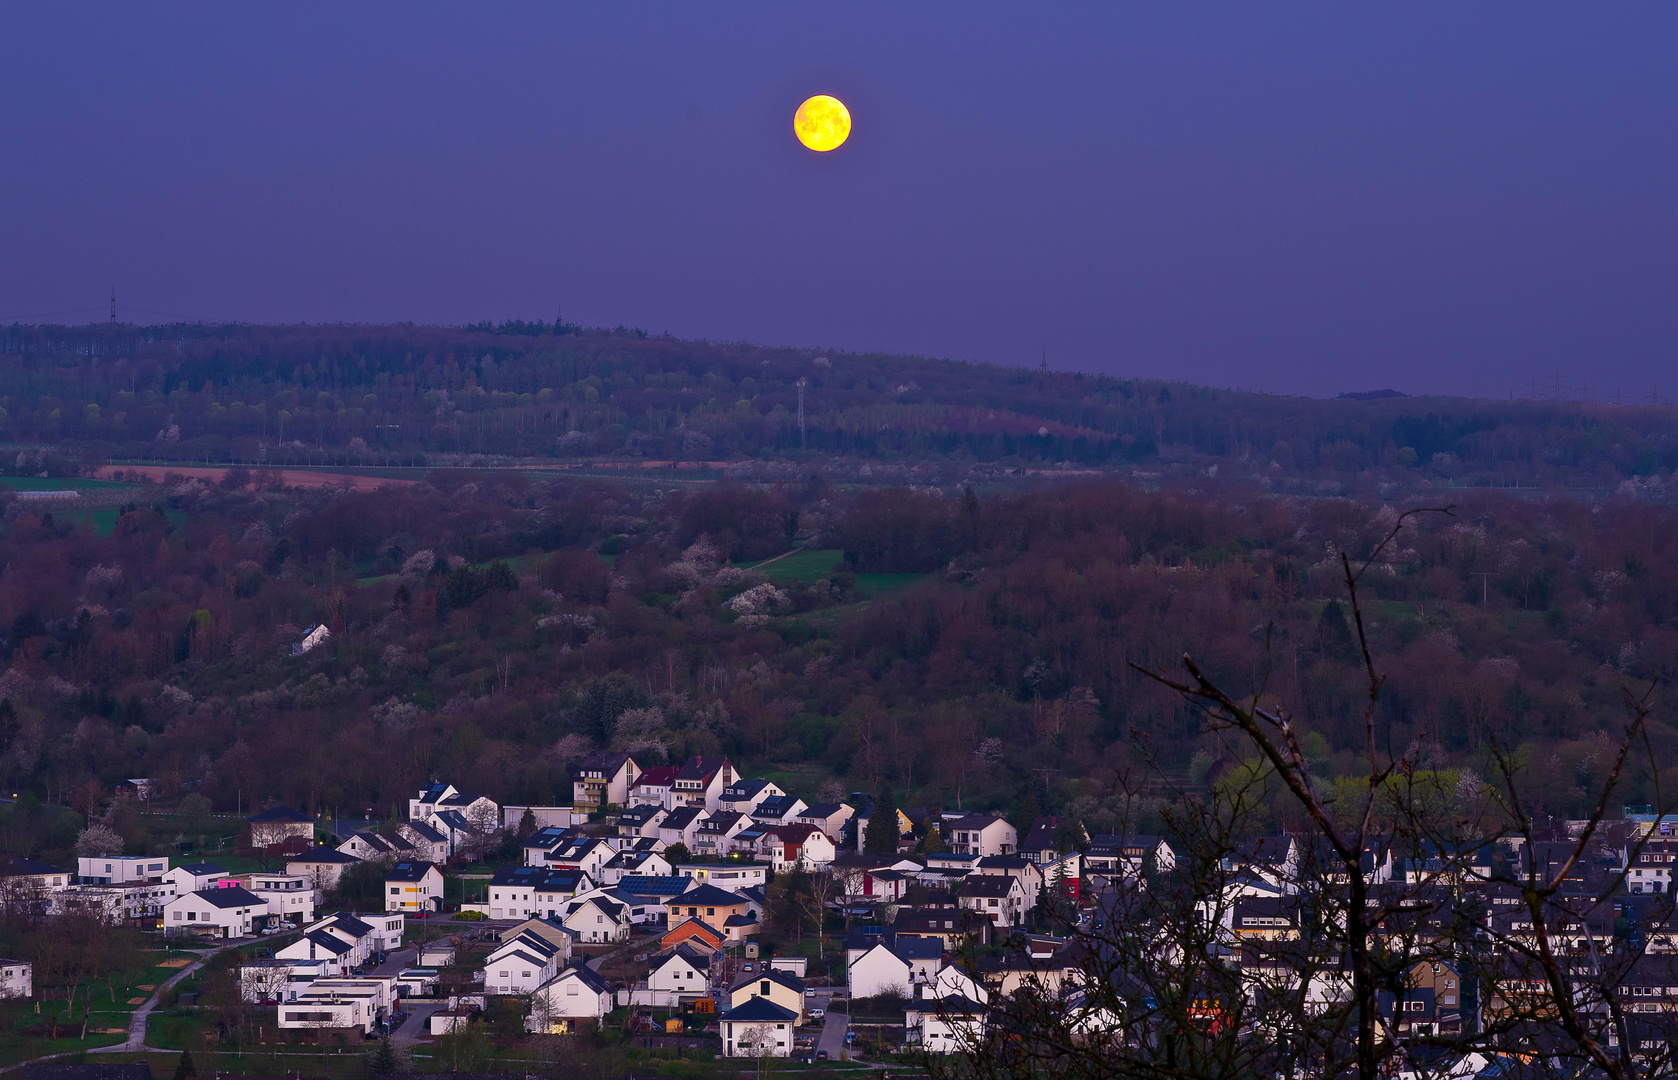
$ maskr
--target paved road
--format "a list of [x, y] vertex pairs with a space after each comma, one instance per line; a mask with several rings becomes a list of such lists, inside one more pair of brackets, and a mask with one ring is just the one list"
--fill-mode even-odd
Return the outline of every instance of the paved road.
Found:
[[843, 1059], [844, 1039], [848, 1029], [849, 1018], [847, 1014], [829, 1011], [826, 1015], [823, 1027], [816, 1045], [817, 1051], [826, 1051], [830, 1061], [836, 1062]]

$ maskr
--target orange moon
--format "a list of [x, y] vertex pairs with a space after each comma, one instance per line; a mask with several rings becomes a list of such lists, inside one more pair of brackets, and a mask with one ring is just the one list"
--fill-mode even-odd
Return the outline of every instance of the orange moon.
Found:
[[813, 151], [828, 152], [842, 145], [848, 138], [851, 128], [851, 116], [845, 105], [836, 98], [826, 95], [816, 95], [803, 102], [796, 111], [793, 124], [796, 136], [802, 144]]

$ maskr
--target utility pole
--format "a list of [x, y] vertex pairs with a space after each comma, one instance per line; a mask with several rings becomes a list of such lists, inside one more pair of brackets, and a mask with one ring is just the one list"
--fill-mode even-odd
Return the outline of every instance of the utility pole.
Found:
[[1481, 576], [1483, 587], [1482, 606], [1486, 606], [1489, 601], [1489, 572], [1475, 572], [1475, 576]]
[[114, 324], [116, 320], [116, 303], [113, 283], [111, 290], [111, 295], [110, 304], [111, 302], [110, 319], [111, 323]]
[[804, 376], [797, 381], [798, 393], [798, 424], [800, 431], [801, 451], [807, 450], [807, 445], [804, 396], [807, 380]]

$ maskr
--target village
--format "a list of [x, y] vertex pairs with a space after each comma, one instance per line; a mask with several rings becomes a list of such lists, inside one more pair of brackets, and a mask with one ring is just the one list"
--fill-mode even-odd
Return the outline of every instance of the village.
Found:
[[[1122, 1041], [1148, 997], [1129, 1004], [1096, 974], [1115, 949], [1111, 933], [1149, 890], [1172, 875], [1182, 855], [1161, 835], [1089, 835], [1078, 822], [1042, 815], [1022, 829], [993, 813], [887, 806], [863, 793], [815, 804], [764, 779], [743, 779], [725, 757], [643, 767], [625, 752], [594, 752], [577, 766], [571, 806], [512, 806], [436, 781], [407, 800], [407, 818], [327, 836], [321, 821], [279, 804], [247, 818], [250, 842], [276, 869], [233, 874], [212, 860], [123, 855], [81, 856], [74, 873], [15, 857], [0, 872], [6, 911], [46, 921], [73, 917], [143, 927], [177, 949], [230, 950], [239, 997], [277, 1037], [344, 1046], [383, 1037], [415, 1047], [493, 1023], [500, 1034], [617, 1036], [727, 1058], [901, 1061], [916, 1055], [977, 1051], [1019, 1000], [1054, 1001], [1081, 1039]], [[1213, 1007], [1204, 1020], [1216, 1026], [1223, 1012], [1256, 1026], [1279, 987], [1325, 1006], [1350, 999], [1349, 972], [1304, 964], [1312, 890], [1338, 884], [1305, 837], [1272, 836], [1240, 844], [1222, 861], [1218, 890], [1199, 905], [1221, 963], [1244, 990], [1246, 1011]], [[1630, 806], [1595, 851], [1564, 872], [1564, 905], [1576, 918], [1549, 927], [1568, 962], [1591, 963], [1600, 952], [1633, 945], [1643, 953], [1622, 981], [1635, 1010], [1666, 1012], [1678, 1003], [1678, 920], [1669, 916], [1673, 854], [1670, 824]], [[1363, 870], [1371, 887], [1404, 890], [1416, 915], [1375, 931], [1410, 941], [1469, 913], [1498, 939], [1520, 940], [1526, 910], [1511, 865], [1545, 877], [1559, 871], [1575, 846], [1566, 836], [1521, 850], [1495, 845], [1471, 853], [1366, 851]], [[1455, 1035], [1494, 1022], [1542, 986], [1512, 967], [1508, 986], [1476, 985], [1467, 965], [1418, 961], [1380, 1001], [1392, 1039]], [[31, 997], [31, 962], [0, 959], [0, 997]], [[360, 909], [326, 909], [350, 895]]]

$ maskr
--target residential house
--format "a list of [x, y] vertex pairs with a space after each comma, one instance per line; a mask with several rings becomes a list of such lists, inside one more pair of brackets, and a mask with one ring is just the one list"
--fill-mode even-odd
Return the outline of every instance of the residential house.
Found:
[[995, 924], [986, 914], [950, 903], [933, 906], [899, 907], [891, 927], [899, 937], [910, 936], [935, 938], [945, 952], [959, 952], [969, 944], [982, 947], [990, 945]]
[[186, 933], [207, 933], [220, 938], [233, 938], [252, 934], [254, 921], [267, 915], [267, 901], [242, 887], [207, 889], [181, 895], [168, 902], [163, 909], [166, 936], [174, 936]]
[[444, 879], [436, 864], [418, 860], [402, 860], [392, 865], [385, 873], [385, 889], [386, 911], [399, 912], [425, 912], [440, 911], [442, 907]]
[[167, 860], [152, 856], [108, 856], [79, 857], [77, 883], [102, 885], [162, 882], [168, 869]]
[[750, 815], [752, 821], [767, 828], [794, 823], [798, 813], [805, 809], [807, 805], [801, 798], [791, 795], [779, 795], [762, 800]]
[[[426, 821], [408, 821], [394, 825], [394, 831], [410, 843], [415, 858], [438, 863], [446, 862], [453, 850], [448, 835]], [[482, 811], [473, 811], [474, 815]]]
[[612, 1010], [614, 997], [611, 987], [597, 972], [583, 964], [573, 964], [566, 967], [533, 993], [531, 1007], [526, 1020], [526, 1030], [535, 1033], [571, 1033], [580, 1020], [597, 1020]]
[[1268, 942], [1295, 941], [1300, 937], [1299, 906], [1297, 896], [1285, 895], [1274, 897], [1249, 896], [1237, 899], [1230, 907], [1230, 925], [1237, 942], [1246, 943], [1257, 941]]
[[667, 845], [682, 844], [691, 850], [697, 842], [698, 832], [707, 815], [707, 811], [701, 806], [683, 806], [670, 812], [657, 826], [657, 837]]
[[834, 842], [816, 826], [792, 824], [771, 827], [766, 830], [765, 854], [771, 859], [772, 866], [777, 873], [790, 871], [797, 866], [807, 870], [817, 870], [831, 865], [836, 854]]
[[993, 814], [976, 813], [965, 815], [947, 823], [942, 834], [949, 849], [954, 853], [976, 855], [981, 857], [1013, 854], [1017, 849], [1017, 831], [1007, 821]]
[[53, 895], [54, 910], [63, 913], [81, 914], [108, 923], [117, 923], [130, 920], [157, 918], [165, 905], [177, 895], [174, 884], [158, 879], [120, 883], [70, 885]]
[[853, 808], [842, 802], [834, 803], [818, 803], [807, 806], [796, 814], [794, 819], [796, 823], [816, 826], [831, 838], [839, 838], [846, 824], [855, 813]]
[[647, 979], [647, 989], [691, 997], [707, 995], [710, 990], [710, 978], [715, 952], [682, 944], [662, 957], [654, 960]]
[[761, 803], [771, 798], [785, 797], [786, 793], [778, 785], [763, 779], [742, 780], [727, 785], [718, 795], [717, 812], [731, 812], [751, 816]]
[[338, 911], [304, 927], [300, 938], [275, 952], [276, 959], [297, 960], [339, 959], [346, 967], [358, 967], [400, 946], [406, 921], [402, 913], [355, 914]]
[[282, 848], [295, 848], [298, 852], [314, 846], [314, 819], [280, 803], [248, 818], [252, 847], [259, 850]]
[[[561, 953], [559, 967], [569, 963], [574, 934], [555, 916], [546, 916], [527, 919], [501, 932], [497, 939], [503, 943], [511, 941], [524, 934], [531, 934], [544, 938]], [[425, 957], [420, 958], [423, 967]]]
[[389, 863], [405, 859], [416, 859], [420, 857], [414, 844], [392, 826], [384, 826], [379, 829], [357, 831], [335, 849], [362, 861], [377, 861]]
[[345, 869], [362, 861], [355, 856], [330, 847], [320, 846], [298, 855], [289, 857], [286, 866], [287, 873], [305, 877], [312, 883], [313, 887], [324, 891], [336, 888], [339, 879]]
[[618, 816], [616, 830], [618, 836], [624, 838], [640, 838], [656, 836], [657, 826], [669, 812], [666, 807], [650, 805], [639, 805], [622, 810]]
[[582, 870], [524, 866], [503, 866], [493, 875], [487, 888], [490, 919], [554, 917], [577, 895], [595, 889], [596, 883]]
[[917, 986], [930, 982], [942, 964], [943, 950], [936, 939], [894, 936], [889, 943], [883, 939], [847, 963], [847, 988], [851, 999], [875, 996], [884, 993], [896, 993], [908, 998]]
[[20, 856], [16, 856], [0, 861], [0, 910], [44, 915], [53, 909], [55, 896], [63, 891], [70, 883], [72, 875], [67, 871]]
[[587, 814], [602, 811], [609, 805], [620, 806], [627, 804], [629, 790], [643, 770], [628, 754], [610, 751], [599, 751], [588, 755], [578, 764], [573, 779], [574, 810]]
[[293, 1000], [320, 979], [344, 975], [348, 971], [338, 959], [296, 960], [272, 959], [245, 959], [238, 966], [238, 978], [242, 1000], [252, 1003], [274, 1003]]
[[931, 1054], [971, 1053], [983, 1045], [988, 1009], [983, 1003], [959, 994], [950, 994], [940, 997], [918, 998], [905, 1009], [905, 1042], [910, 1045], [918, 1045], [922, 1051]]
[[737, 1008], [730, 1009], [718, 1018], [724, 1045], [724, 1056], [759, 1058], [791, 1056], [794, 1029], [800, 1014], [765, 997], [753, 997]]
[[529, 812], [537, 828], [550, 827], [568, 828], [586, 822], [587, 814], [578, 814], [572, 806], [541, 806], [503, 805], [501, 809], [501, 827], [509, 831], [517, 831], [522, 825], [525, 813]]
[[566, 869], [582, 871], [595, 881], [601, 880], [603, 867], [617, 855], [617, 851], [605, 840], [586, 836], [577, 836], [568, 839], [546, 853], [546, 866], [550, 869]]
[[739, 833], [751, 825], [751, 820], [746, 814], [729, 810], [719, 810], [714, 813], [705, 816], [694, 835], [694, 842], [690, 847], [694, 853], [709, 857], [726, 855], [731, 848], [730, 841]]
[[388, 1016], [395, 993], [394, 980], [389, 977], [337, 977], [318, 980], [294, 999], [281, 1003], [278, 1008], [279, 1027], [283, 1029], [353, 1029], [369, 1036]]
[[569, 949], [564, 950], [541, 935], [527, 932], [502, 943], [485, 957], [482, 975], [486, 994], [530, 994], [551, 980], [565, 964]]
[[750, 917], [753, 923], [761, 913], [761, 906], [757, 905], [741, 894], [725, 891], [713, 885], [703, 884], [669, 899], [666, 905], [669, 925], [674, 926], [684, 919], [702, 919], [710, 925], [724, 930], [732, 941], [743, 935], [729, 933], [728, 920], [738, 917]]
[[766, 998], [802, 1017], [804, 1008], [806, 985], [802, 979], [788, 972], [771, 968], [742, 976], [728, 989], [727, 1002], [729, 1009], [738, 1008], [754, 998]]
[[726, 891], [741, 892], [751, 887], [766, 885], [768, 868], [760, 864], [733, 862], [716, 864], [685, 864], [682, 871], [692, 878], [695, 883], [716, 885]]
[[207, 862], [177, 866], [164, 873], [163, 880], [171, 884], [174, 888], [177, 894], [196, 891], [206, 888], [214, 887], [215, 883], [228, 877], [228, 871], [216, 864]]
[[1021, 925], [1028, 907], [1024, 889], [1018, 878], [1010, 876], [974, 874], [963, 881], [955, 895], [960, 906], [986, 916], [1000, 929]]
[[548, 826], [540, 829], [525, 839], [521, 845], [525, 866], [547, 866], [549, 852], [559, 850], [580, 834], [573, 829], [554, 826]]
[[1169, 873], [1175, 866], [1176, 853], [1162, 836], [1143, 834], [1099, 834], [1092, 837], [1085, 851], [1084, 865], [1086, 873], [1133, 877], [1141, 877], [1151, 863], [1159, 873]]
[[1042, 871], [1034, 861], [1022, 854], [986, 856], [980, 858], [974, 872], [980, 875], [994, 875], [1015, 877], [1019, 880], [1025, 895], [1025, 906], [1029, 910], [1038, 904], [1045, 883]]
[[1633, 848], [1624, 858], [1629, 864], [1626, 871], [1626, 888], [1633, 893], [1672, 893], [1674, 860], [1678, 853], [1678, 841], [1652, 839], [1644, 842], [1641, 848]]
[[33, 996], [32, 969], [32, 962], [23, 960], [9, 959], [0, 959], [0, 998], [28, 998]]
[[709, 811], [717, 809], [721, 792], [740, 778], [726, 758], [695, 756], [686, 762], [673, 780], [671, 799], [673, 807], [699, 807]]
[[[860, 809], [846, 821], [847, 834], [840, 840], [844, 846], [851, 847], [854, 840], [854, 851], [862, 852], [866, 845], [867, 830], [873, 811], [873, 805], [870, 801]], [[900, 807], [896, 812], [898, 819], [900, 849], [912, 842], [913, 823]]]
[[673, 867], [659, 852], [647, 851], [623, 850], [601, 867], [601, 885], [616, 885], [626, 876], [668, 876], [674, 873]]
[[594, 943], [620, 941], [628, 938], [631, 931], [631, 914], [624, 904], [597, 895], [569, 903], [561, 918], [565, 927], [575, 932], [579, 941]]
[[272, 926], [280, 922], [287, 922], [300, 926], [312, 920], [319, 897], [309, 879], [301, 875], [281, 874], [252, 874], [245, 878], [245, 888], [267, 903], [266, 925]]
[[1058, 816], [1040, 816], [1031, 823], [1019, 845], [1018, 852], [1041, 866], [1054, 861], [1061, 856], [1060, 842], [1063, 835], [1071, 831], [1087, 844], [1090, 838], [1081, 825], [1071, 822], [1066, 818]]
[[692, 948], [701, 948], [712, 953], [720, 953], [727, 939], [726, 935], [701, 919], [691, 918], [684, 920], [669, 930], [660, 938], [659, 947], [664, 950], [684, 944]]
[[626, 808], [667, 810], [673, 808], [672, 796], [673, 782], [682, 767], [674, 765], [650, 767], [642, 771], [628, 790]]

